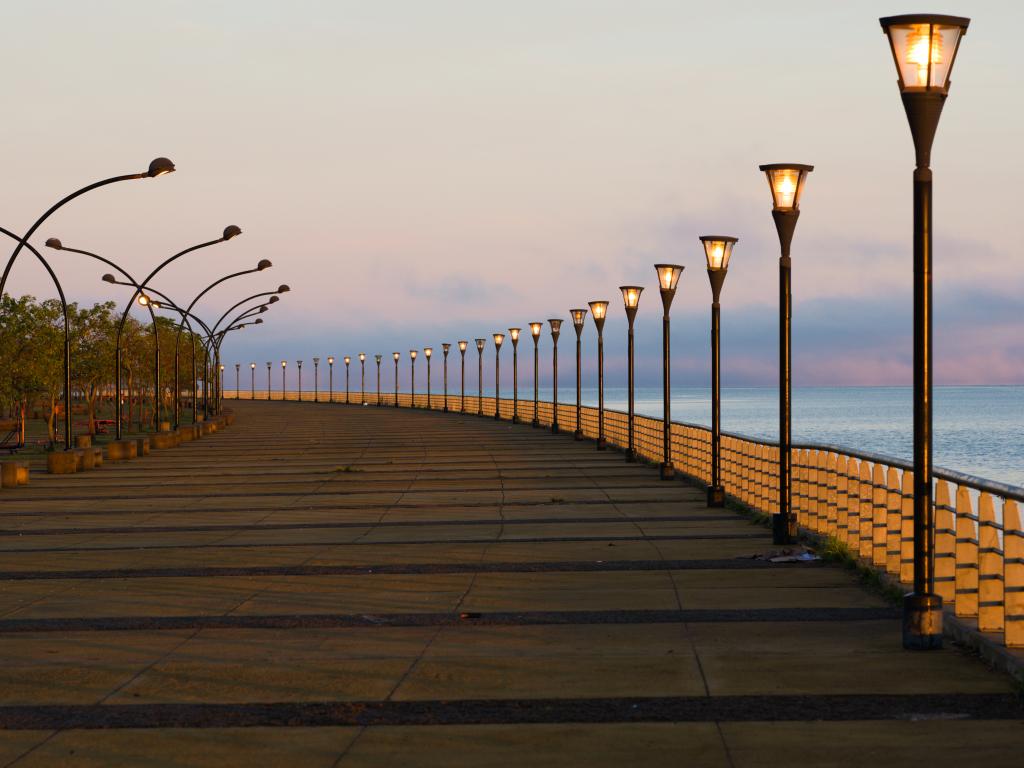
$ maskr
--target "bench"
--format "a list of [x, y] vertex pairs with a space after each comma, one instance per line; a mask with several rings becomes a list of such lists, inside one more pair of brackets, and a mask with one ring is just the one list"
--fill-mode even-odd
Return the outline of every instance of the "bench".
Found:
[[22, 438], [21, 426], [19, 420], [2, 420], [0, 423], [0, 450], [5, 450], [12, 453], [24, 447], [24, 442]]

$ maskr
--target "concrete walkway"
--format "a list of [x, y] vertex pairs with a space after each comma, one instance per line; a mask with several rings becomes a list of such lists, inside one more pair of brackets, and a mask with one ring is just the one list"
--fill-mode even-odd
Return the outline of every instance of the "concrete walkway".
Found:
[[656, 470], [560, 435], [469, 416], [356, 406], [240, 402], [235, 427], [201, 441], [80, 476], [33, 476], [32, 486], [2, 492], [0, 503], [0, 765], [335, 766], [865, 766], [1019, 766], [1024, 745], [1024, 715], [1011, 682], [955, 649], [921, 655], [900, 651], [898, 610], [858, 587], [849, 571], [819, 564], [773, 565], [749, 557], [771, 549], [768, 531], [729, 511], [707, 509], [701, 490], [658, 480]]

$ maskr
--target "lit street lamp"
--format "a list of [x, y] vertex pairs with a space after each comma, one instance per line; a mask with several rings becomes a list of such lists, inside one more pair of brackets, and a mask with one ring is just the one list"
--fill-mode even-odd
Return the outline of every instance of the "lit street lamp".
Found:
[[432, 348], [428, 347], [424, 349], [424, 354], [427, 360], [427, 409], [431, 410], [431, 366]]
[[604, 426], [604, 370], [603, 331], [609, 302], [604, 300], [588, 302], [598, 335], [598, 437], [596, 443], [597, 450], [606, 450], [606, 440]]
[[888, 38], [898, 73], [898, 83], [915, 147], [916, 165], [913, 177], [913, 391], [914, 413], [913, 462], [913, 591], [904, 598], [902, 635], [904, 648], [918, 650], [942, 648], [943, 626], [942, 598], [935, 591], [934, 556], [935, 522], [933, 505], [932, 426], [932, 175], [930, 160], [932, 144], [950, 84], [949, 76], [962, 38], [969, 24], [968, 18], [939, 15], [915, 14], [879, 19]]
[[627, 352], [628, 359], [627, 372], [628, 406], [628, 445], [625, 455], [626, 460], [632, 462], [636, 459], [635, 444], [635, 418], [634, 395], [635, 384], [634, 365], [634, 323], [638, 308], [640, 296], [643, 288], [639, 286], [620, 286], [628, 323]]
[[346, 404], [350, 404], [350, 385], [349, 387], [350, 379], [350, 369], [351, 357], [347, 355], [343, 358], [345, 365], [345, 400]]
[[318, 366], [320, 361], [320, 357], [313, 357], [314, 367], [314, 402], [319, 402], [318, 397]]
[[513, 347], [513, 415], [512, 422], [516, 424], [520, 423], [518, 412], [518, 367], [517, 350], [519, 337], [521, 329], [517, 327], [515, 328], [509, 328], [509, 333]]
[[415, 362], [417, 355], [417, 350], [410, 350], [411, 366], [411, 395], [410, 408], [416, 408], [415, 397]]
[[482, 379], [482, 353], [485, 346], [486, 340], [478, 337], [475, 341], [478, 351], [478, 416], [483, 416], [483, 408], [482, 404], [483, 400]]
[[556, 434], [559, 432], [558, 415], [558, 363], [557, 346], [562, 319], [549, 319], [550, 330], [553, 343], [553, 413], [551, 431]]
[[583, 440], [584, 436], [581, 424], [581, 337], [587, 314], [587, 310], [578, 308], [576, 309], [570, 309], [570, 313], [576, 335], [576, 425], [574, 433], [574, 439], [578, 441]]
[[534, 343], [534, 363], [533, 367], [534, 377], [534, 412], [532, 422], [532, 426], [536, 429], [539, 425], [539, 339], [543, 323], [535, 321], [529, 323], [529, 325]]
[[500, 349], [505, 337], [503, 333], [494, 333], [493, 338], [495, 345], [496, 352], [495, 361], [495, 420], [500, 420]]
[[444, 393], [443, 412], [447, 413], [449, 409], [448, 408], [448, 370], [447, 366], [448, 356], [451, 347], [451, 343], [442, 343], [443, 357], [443, 385]]
[[781, 255], [779, 261], [779, 373], [780, 419], [779, 442], [779, 512], [773, 519], [773, 543], [788, 544], [795, 541], [797, 533], [796, 519], [791, 513], [791, 327], [792, 318], [790, 248], [799, 214], [799, 205], [808, 174], [814, 166], [799, 164], [770, 164], [759, 166], [766, 173], [773, 200], [773, 215], [780, 243]]
[[460, 351], [461, 359], [461, 402], [460, 409], [462, 413], [465, 413], [465, 355], [468, 345], [468, 340], [460, 340], [458, 343], [458, 347]]
[[329, 402], [333, 402], [333, 365], [336, 359], [332, 356], [329, 356], [327, 359], [329, 367]]
[[286, 366], [287, 364], [285, 360], [281, 360], [282, 376], [282, 401], [286, 400]]
[[271, 399], [271, 391], [272, 387], [271, 382], [271, 375], [272, 363], [268, 360], [266, 364], [267, 370], [267, 378], [268, 382], [267, 393], [267, 400], [270, 401]]
[[393, 355], [395, 366], [394, 384], [395, 388], [395, 402], [394, 407], [399, 407], [399, 370], [398, 372], [400, 353], [394, 351]]
[[302, 360], [297, 360], [298, 372], [298, 401], [301, 402], [302, 400], [302, 381], [301, 377], [302, 369]]
[[235, 363], [235, 400], [239, 400], [239, 395], [241, 392], [241, 386], [238, 382], [238, 375], [242, 368], [242, 363]]
[[382, 403], [381, 396], [381, 373], [380, 369], [382, 358], [382, 354], [375, 354], [376, 369], [377, 395], [376, 407], [381, 407]]
[[711, 386], [712, 390], [711, 437], [711, 481], [707, 491], [707, 503], [709, 507], [723, 507], [725, 502], [725, 491], [721, 483], [720, 470], [721, 457], [720, 452], [721, 435], [720, 426], [720, 294], [726, 276], [733, 247], [738, 240], [734, 237], [724, 236], [700, 236], [705, 252], [708, 272], [713, 298], [711, 318]]
[[365, 390], [365, 363], [366, 355], [364, 352], [360, 352], [358, 356], [360, 361], [361, 369], [361, 376], [360, 397], [361, 405], [366, 405]]
[[659, 287], [663, 304], [663, 460], [659, 470], [662, 479], [670, 479], [675, 475], [671, 459], [671, 398], [670, 375], [670, 307], [676, 292], [678, 283], [684, 267], [680, 265], [664, 264], [656, 264], [655, 267], [659, 282]]
[[255, 371], [256, 365], [253, 361], [250, 365], [251, 371], [251, 400], [255, 401]]

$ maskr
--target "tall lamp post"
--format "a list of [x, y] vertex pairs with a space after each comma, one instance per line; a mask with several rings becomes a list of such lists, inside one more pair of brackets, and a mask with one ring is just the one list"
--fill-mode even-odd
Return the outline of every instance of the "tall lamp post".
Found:
[[381, 373], [380, 368], [382, 359], [382, 355], [378, 353], [379, 354], [375, 354], [376, 369], [377, 399], [376, 406], [379, 407], [382, 405], [381, 396]]
[[627, 350], [628, 362], [627, 366], [628, 414], [628, 445], [625, 455], [626, 461], [634, 462], [636, 458], [635, 445], [635, 402], [634, 398], [635, 386], [634, 359], [634, 323], [638, 308], [639, 301], [643, 288], [639, 286], [620, 286], [628, 323]]
[[251, 400], [255, 401], [255, 370], [256, 366], [255, 362], [251, 362], [250, 366], [251, 370]]
[[576, 425], [573, 438], [578, 441], [585, 439], [582, 429], [581, 418], [582, 409], [581, 402], [581, 338], [587, 314], [587, 309], [578, 308], [569, 310], [576, 335]]
[[769, 164], [759, 166], [766, 173], [773, 200], [772, 213], [779, 239], [781, 253], [779, 261], [779, 416], [780, 420], [779, 439], [779, 511], [773, 518], [773, 543], [788, 544], [794, 542], [797, 534], [797, 522], [791, 511], [791, 328], [792, 319], [790, 247], [799, 215], [799, 205], [808, 173], [813, 170], [813, 166], [801, 164]]
[[478, 416], [483, 416], [483, 408], [482, 404], [483, 400], [482, 377], [482, 354], [487, 340], [478, 337], [475, 341], [478, 352]]
[[609, 302], [604, 299], [588, 302], [594, 321], [598, 336], [598, 437], [596, 443], [596, 450], [605, 450], [607, 446], [604, 427], [604, 370], [603, 331]]
[[236, 362], [235, 366], [236, 370], [236, 394], [235, 399], [240, 399], [240, 364]]
[[521, 329], [517, 327], [508, 329], [513, 348], [513, 415], [512, 422], [516, 424], [520, 423], [518, 412], [518, 367], [517, 350], [519, 337]]
[[464, 413], [466, 412], [466, 349], [469, 345], [468, 341], [463, 340], [459, 342], [459, 354], [462, 355], [462, 402], [458, 409]]
[[674, 470], [671, 459], [671, 398], [670, 375], [670, 308], [677, 289], [677, 285], [684, 268], [680, 265], [666, 264], [656, 264], [655, 267], [659, 282], [659, 288], [663, 304], [663, 460], [660, 467], [660, 477], [667, 480], [674, 476]]
[[400, 353], [396, 351], [393, 355], [395, 367], [394, 383], [395, 389], [395, 402], [394, 407], [399, 407], [399, 363]]
[[333, 365], [336, 359], [332, 356], [328, 356], [327, 360], [329, 367], [329, 402], [333, 402]]
[[448, 356], [451, 347], [451, 343], [442, 343], [443, 357], [443, 381], [444, 395], [443, 412], [447, 413], [449, 411], [448, 406], [448, 370], [447, 366]]
[[282, 375], [282, 401], [286, 400], [286, 368], [287, 362], [284, 360], [281, 361]]
[[269, 361], [266, 362], [267, 372], [267, 379], [268, 383], [267, 392], [267, 399], [269, 402], [272, 398], [271, 397], [272, 386], [271, 381], [271, 375], [272, 363]]
[[707, 503], [709, 507], [723, 507], [725, 502], [725, 492], [721, 482], [720, 466], [721, 462], [720, 397], [720, 295], [727, 272], [732, 251], [738, 238], [727, 236], [702, 236], [700, 239], [704, 247], [713, 300], [711, 314], [711, 386], [712, 390], [711, 437], [711, 481], [707, 491]]
[[533, 321], [529, 325], [534, 344], [534, 358], [533, 362], [534, 384], [534, 395], [533, 399], [534, 403], [533, 416], [531, 424], [533, 428], [538, 428], [540, 424], [539, 419], [539, 338], [543, 325], [541, 322]]
[[942, 648], [942, 598], [934, 591], [935, 524], [933, 503], [932, 428], [932, 175], [930, 160], [932, 144], [950, 85], [949, 77], [963, 36], [969, 24], [968, 18], [939, 15], [915, 14], [879, 19], [888, 38], [898, 74], [898, 83], [915, 147], [916, 165], [913, 176], [913, 389], [914, 409], [913, 464], [913, 591], [904, 597], [902, 635], [903, 647], [917, 651]]
[[549, 319], [548, 321], [553, 342], [553, 350], [552, 354], [553, 368], [553, 413], [551, 431], [556, 434], [559, 432], [558, 415], [558, 360], [557, 347], [562, 321], [561, 319]]
[[411, 368], [411, 399], [410, 408], [416, 408], [415, 397], [415, 361], [417, 357], [417, 350], [414, 349], [410, 350]]
[[365, 405], [367, 404], [365, 396], [365, 363], [366, 355], [364, 352], [360, 352], [358, 356], [360, 361], [361, 369], [361, 375], [360, 398], [361, 405]]
[[432, 348], [427, 346], [424, 350], [424, 354], [427, 360], [427, 409], [431, 410], [431, 366]]
[[495, 359], [495, 420], [500, 420], [500, 349], [505, 337], [503, 333], [494, 333], [493, 338], [495, 345], [496, 354]]
[[302, 400], [302, 379], [301, 381], [302, 365], [303, 361], [298, 359], [297, 363], [298, 369], [298, 401], [301, 402]]
[[351, 357], [347, 355], [343, 358], [345, 365], [345, 400], [346, 404], [350, 404], [350, 369]]
[[313, 357], [314, 367], [314, 402], [319, 402], [318, 395], [318, 369], [320, 358], [318, 357]]

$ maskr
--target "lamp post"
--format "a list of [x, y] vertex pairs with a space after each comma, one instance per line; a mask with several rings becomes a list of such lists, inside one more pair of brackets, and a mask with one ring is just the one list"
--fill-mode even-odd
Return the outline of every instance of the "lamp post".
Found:
[[444, 395], [443, 412], [448, 413], [448, 372], [447, 365], [448, 355], [451, 347], [451, 343], [442, 343], [443, 357], [443, 379]]
[[475, 341], [478, 352], [478, 416], [483, 416], [483, 408], [482, 404], [483, 400], [482, 379], [482, 354], [487, 340], [478, 337]]
[[240, 399], [239, 394], [240, 396], [240, 386], [239, 382], [240, 372], [240, 364], [236, 362], [235, 366], [236, 370], [236, 395], [235, 399]]
[[267, 400], [269, 401], [272, 399], [271, 396], [272, 387], [271, 382], [271, 375], [272, 363], [268, 360], [266, 364], [267, 370], [267, 378], [268, 382], [267, 393]]
[[942, 598], [934, 592], [935, 523], [933, 503], [932, 428], [932, 175], [930, 160], [932, 144], [950, 84], [949, 76], [962, 38], [969, 24], [969, 19], [951, 16], [916, 14], [879, 19], [888, 38], [898, 73], [898, 83], [913, 139], [916, 159], [913, 181], [913, 388], [914, 410], [913, 463], [913, 591], [904, 597], [902, 638], [904, 648], [918, 650], [942, 648]]
[[318, 357], [313, 357], [314, 367], [314, 402], [319, 402], [318, 395], [318, 369], [320, 358]]
[[799, 205], [808, 174], [814, 166], [799, 164], [767, 164], [759, 167], [766, 174], [773, 199], [772, 213], [779, 239], [781, 253], [779, 261], [779, 416], [780, 420], [779, 439], [779, 510], [773, 521], [773, 543], [788, 544], [794, 541], [797, 534], [797, 523], [791, 512], [791, 326], [792, 321], [790, 248], [799, 214]]
[[302, 382], [301, 378], [302, 366], [302, 360], [297, 360], [298, 372], [298, 401], [301, 402], [302, 400]]
[[427, 360], [427, 409], [431, 410], [431, 366], [432, 348], [427, 346], [424, 350], [424, 354]]
[[410, 350], [411, 368], [411, 397], [410, 408], [416, 408], [415, 397], [415, 361], [417, 357], [417, 350], [414, 349]]
[[377, 394], [377, 399], [376, 406], [381, 407], [382, 403], [381, 399], [380, 376], [381, 376], [380, 369], [382, 358], [382, 354], [375, 354], [376, 370]]
[[533, 367], [534, 379], [534, 410], [531, 426], [537, 429], [540, 425], [539, 420], [539, 339], [543, 324], [540, 322], [534, 321], [529, 323], [531, 333], [534, 343], [534, 363]]
[[284, 360], [281, 361], [282, 375], [282, 401], [286, 400], [286, 368], [287, 362]]
[[684, 267], [680, 265], [666, 264], [656, 264], [655, 267], [659, 282], [659, 288], [663, 304], [663, 447], [663, 460], [659, 470], [662, 479], [670, 479], [675, 475], [671, 459], [671, 400], [670, 377], [670, 308]]
[[495, 420], [500, 420], [500, 349], [505, 337], [503, 333], [494, 333], [493, 336], [496, 352], [495, 361]]
[[551, 431], [556, 434], [559, 432], [558, 415], [558, 361], [557, 346], [562, 319], [549, 319], [548, 321], [553, 342], [553, 402], [553, 413]]
[[336, 359], [332, 356], [329, 356], [327, 359], [329, 367], [329, 402], [333, 403], [333, 365]]
[[636, 460], [635, 443], [635, 404], [634, 397], [635, 385], [634, 362], [634, 323], [638, 308], [639, 301], [643, 288], [639, 286], [620, 286], [628, 323], [627, 350], [628, 362], [627, 366], [628, 414], [628, 445], [625, 455], [625, 460], [631, 462]]
[[458, 343], [458, 347], [460, 351], [461, 359], [461, 400], [460, 411], [465, 414], [465, 355], [468, 345], [468, 340], [460, 340]]
[[582, 429], [581, 418], [582, 409], [581, 402], [581, 339], [586, 317], [588, 313], [587, 309], [569, 309], [576, 335], [576, 412], [575, 416], [576, 426], [574, 432], [574, 439], [578, 441], [585, 439]]
[[513, 416], [512, 421], [516, 424], [520, 423], [518, 412], [518, 367], [517, 350], [519, 337], [521, 329], [517, 327], [515, 328], [509, 328], [509, 334], [512, 342], [513, 350]]
[[605, 300], [588, 302], [594, 321], [598, 336], [598, 437], [596, 443], [597, 450], [605, 450], [607, 445], [604, 428], [604, 370], [603, 331], [609, 302]]
[[721, 461], [720, 450], [721, 436], [720, 421], [720, 294], [727, 272], [732, 251], [738, 238], [727, 236], [700, 236], [705, 251], [707, 268], [712, 291], [711, 332], [711, 383], [712, 393], [711, 434], [711, 481], [707, 491], [707, 503], [709, 507], [723, 507], [725, 502], [725, 491], [721, 483], [720, 466]]
[[256, 366], [255, 362], [250, 363], [251, 373], [251, 400], [255, 401], [255, 370]]
[[365, 363], [366, 355], [364, 352], [360, 352], [358, 356], [360, 361], [361, 369], [361, 375], [360, 398], [361, 405], [365, 405], [367, 404], [365, 396]]
[[346, 404], [350, 404], [350, 388], [349, 386], [350, 378], [349, 374], [350, 370], [351, 357], [347, 355], [343, 358], [345, 365], [345, 400]]
[[398, 370], [399, 364], [400, 353], [396, 351], [393, 355], [395, 366], [394, 387], [395, 385], [395, 402], [394, 407], [399, 407], [399, 374]]
[[[219, 404], [223, 398], [225, 371], [225, 366], [221, 364], [219, 365], [220, 377], [218, 388], [218, 392], [216, 392], [215, 405], [219, 411]], [[159, 411], [159, 398], [160, 393], [157, 393], [157, 402], [154, 403], [154, 407]]]

